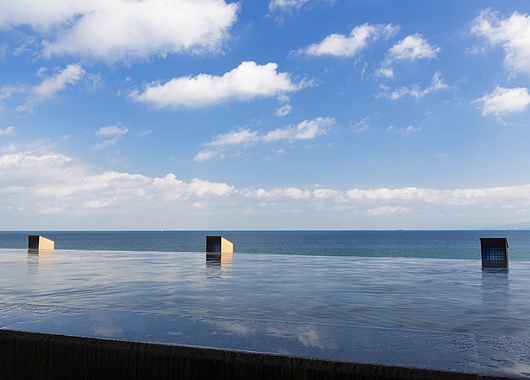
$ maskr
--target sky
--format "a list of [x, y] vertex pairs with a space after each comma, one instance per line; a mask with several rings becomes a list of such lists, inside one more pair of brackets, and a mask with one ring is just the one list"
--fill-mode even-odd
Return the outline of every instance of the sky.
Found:
[[530, 228], [530, 4], [528, 0], [405, 1], [383, 0], [121, 0], [0, 0], [0, 230], [132, 230], [465, 229]]

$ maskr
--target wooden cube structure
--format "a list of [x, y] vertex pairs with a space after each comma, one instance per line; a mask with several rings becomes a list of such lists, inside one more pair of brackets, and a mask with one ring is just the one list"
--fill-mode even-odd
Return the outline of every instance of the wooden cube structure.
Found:
[[233, 243], [228, 240], [222, 236], [206, 236], [206, 253], [226, 253], [230, 254], [233, 253]]
[[54, 250], [54, 241], [40, 235], [28, 235], [28, 251], [37, 253], [42, 252], [48, 252]]

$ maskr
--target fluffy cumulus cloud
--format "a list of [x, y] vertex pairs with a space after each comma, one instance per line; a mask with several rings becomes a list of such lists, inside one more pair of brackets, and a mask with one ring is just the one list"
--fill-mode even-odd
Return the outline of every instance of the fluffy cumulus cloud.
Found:
[[[443, 190], [411, 187], [391, 189], [386, 188], [341, 190], [319, 187], [315, 189], [307, 188], [299, 188], [247, 189], [238, 192], [249, 198], [254, 199], [263, 206], [274, 207], [288, 207], [296, 202], [300, 209], [314, 210], [333, 210], [332, 215], [344, 221], [355, 215], [363, 220], [361, 226], [365, 226], [370, 223], [366, 217], [380, 220], [374, 225], [381, 229], [381, 223], [388, 218], [398, 218], [405, 213], [408, 220], [447, 219], [447, 226], [454, 226], [455, 220], [464, 216], [475, 222], [479, 219], [482, 224], [488, 219], [492, 223], [496, 223], [502, 218], [525, 221], [528, 215], [528, 206], [530, 202], [530, 184], [526, 185], [486, 188], [450, 189]], [[422, 226], [421, 222], [416, 227]]]
[[178, 179], [171, 173], [161, 178], [152, 178], [137, 174], [114, 172], [97, 172], [91, 167], [62, 154], [50, 151], [26, 150], [0, 155], [0, 177], [6, 180], [0, 181], [1, 210], [22, 211], [27, 207], [35, 214], [62, 213], [67, 215], [98, 212], [111, 213], [115, 212], [128, 213], [128, 208], [143, 209], [165, 207], [176, 201], [184, 202], [207, 201], [207, 197], [221, 197], [232, 193], [235, 188], [223, 183], [215, 183], [199, 179], [193, 179], [187, 183]]
[[389, 60], [392, 61], [406, 60], [429, 59], [436, 58], [440, 48], [431, 46], [429, 43], [418, 34], [409, 35], [389, 49]]
[[437, 218], [440, 212], [448, 214], [476, 213], [477, 217], [484, 217], [484, 205], [488, 207], [488, 216], [496, 221], [501, 212], [527, 217], [527, 210], [530, 203], [530, 184], [526, 185], [484, 188], [454, 189], [434, 189], [411, 187], [390, 189], [386, 188], [363, 189], [355, 188], [349, 190], [326, 188], [320, 186], [263, 188], [239, 188], [223, 182], [213, 182], [196, 178], [185, 181], [170, 173], [162, 177], [150, 177], [140, 174], [112, 171], [102, 172], [73, 158], [36, 144], [34, 149], [21, 149], [0, 153], [0, 209], [6, 220], [14, 220], [21, 215], [26, 215], [25, 223], [29, 215], [38, 217], [30, 220], [42, 220], [45, 215], [57, 215], [61, 220], [74, 218], [81, 219], [99, 215], [99, 221], [105, 223], [121, 215], [126, 217], [142, 215], [140, 219], [151, 221], [166, 217], [170, 220], [181, 219], [183, 215], [208, 215], [213, 209], [216, 215], [230, 214], [237, 217], [231, 210], [243, 210], [251, 215], [290, 212], [307, 213], [331, 213], [333, 219], [342, 221], [353, 215], [375, 218], [393, 218], [405, 213], [410, 217], [418, 214], [422, 217]]
[[184, 77], [174, 78], [163, 84], [159, 82], [148, 84], [143, 92], [133, 91], [130, 96], [136, 101], [147, 103], [159, 108], [166, 107], [174, 108], [179, 107], [202, 107], [230, 100], [248, 101], [258, 97], [278, 96], [290, 92], [294, 92], [312, 83], [304, 81], [295, 84], [288, 74], [277, 72], [278, 65], [274, 62], [261, 65], [251, 61], [242, 63], [236, 68], [219, 77], [207, 74], [203, 74], [193, 77]]
[[[89, 11], [91, 7], [89, 1], [77, 0], [51, 0], [44, 2], [36, 0], [21, 0], [17, 1], [1, 0], [0, 3], [2, 10], [0, 14], [0, 27], [8, 27], [22, 25], [29, 25], [38, 30], [46, 30], [55, 25], [60, 24], [71, 19], [77, 14], [82, 14]], [[103, 1], [95, 1], [92, 3], [98, 3], [103, 6]]]
[[493, 114], [498, 115], [524, 111], [530, 106], [530, 93], [528, 88], [512, 88], [496, 87], [492, 93], [484, 96], [473, 101], [474, 104], [478, 105], [482, 111], [482, 115], [485, 116], [489, 114]]
[[401, 61], [412, 61], [422, 59], [436, 59], [441, 48], [430, 45], [420, 34], [414, 34], [406, 37], [394, 45], [388, 50], [386, 59], [383, 65], [376, 73], [377, 76], [393, 77], [394, 73], [391, 66], [394, 62]]
[[260, 141], [267, 143], [282, 140], [292, 141], [297, 140], [306, 140], [313, 139], [325, 133], [331, 126], [335, 124], [335, 119], [318, 117], [317, 119], [303, 121], [296, 126], [289, 126], [284, 128], [280, 128], [270, 131], [263, 135], [259, 135], [257, 131], [251, 131], [248, 129], [241, 129], [225, 134], [221, 134], [217, 136], [210, 142], [203, 144], [206, 148], [198, 153], [194, 158], [195, 161], [206, 161], [213, 158], [224, 158], [226, 153], [229, 149], [239, 145], [246, 147], [254, 144]]
[[27, 25], [49, 37], [41, 42], [46, 56], [69, 54], [81, 54], [112, 62], [187, 51], [196, 51], [217, 49], [227, 36], [228, 31], [236, 20], [239, 3], [227, 3], [221, 0], [204, 0], [200, 1], [188, 0], [52, 0], [44, 2], [37, 0], [25, 0], [17, 1], [1, 0], [0, 27], [15, 27], [21, 25]]
[[299, 51], [311, 56], [321, 56], [328, 55], [342, 57], [350, 57], [356, 55], [363, 49], [367, 47], [369, 43], [381, 37], [389, 38], [397, 32], [398, 28], [391, 24], [385, 25], [380, 24], [378, 25], [363, 24], [352, 29], [349, 35], [333, 34], [329, 35], [319, 43], [313, 44]]
[[508, 18], [499, 18], [498, 14], [486, 9], [476, 20], [471, 32], [477, 35], [484, 36], [492, 45], [501, 45], [505, 53], [505, 64], [508, 68], [517, 72], [524, 72], [530, 75], [530, 16], [515, 12]]

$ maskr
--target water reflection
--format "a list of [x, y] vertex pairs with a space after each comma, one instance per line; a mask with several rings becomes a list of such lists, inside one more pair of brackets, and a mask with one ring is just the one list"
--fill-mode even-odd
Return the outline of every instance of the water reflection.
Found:
[[209, 279], [220, 278], [224, 279], [231, 278], [227, 273], [233, 262], [233, 253], [210, 253], [206, 253], [206, 277]]
[[[321, 257], [248, 254], [239, 253], [235, 255], [196, 253], [173, 253], [82, 251], [59, 250], [48, 254], [29, 254], [23, 249], [15, 251], [0, 251], [0, 302], [19, 302], [33, 304], [201, 315], [215, 317], [241, 318], [357, 326], [479, 333], [494, 335], [530, 335], [530, 305], [527, 300], [530, 287], [530, 262], [513, 262], [509, 269], [481, 269], [480, 260], [463, 260]], [[319, 341], [312, 333], [304, 332], [301, 338], [307, 345]]]
[[107, 337], [118, 337], [123, 336], [123, 329], [116, 323], [116, 321], [102, 313], [96, 312], [92, 312], [91, 319], [91, 324], [90, 329], [96, 336]]
[[328, 336], [323, 337], [313, 326], [305, 325], [299, 325], [294, 328], [287, 328], [269, 327], [266, 334], [277, 338], [282, 338], [291, 340], [295, 339], [301, 344], [306, 347], [315, 347], [324, 350], [336, 349], [337, 347], [336, 343], [332, 341], [330, 337]]
[[509, 272], [508, 268], [482, 268], [482, 287], [481, 285], [483, 318], [482, 317], [483, 329], [485, 331], [497, 332], [500, 330], [507, 332], [510, 330], [517, 329], [516, 325], [512, 319], [510, 311], [510, 301]]
[[337, 349], [337, 344], [329, 334], [322, 334], [321, 328], [313, 325], [299, 324], [275, 324], [268, 326], [265, 330], [261, 330], [259, 325], [251, 326], [248, 321], [207, 319], [203, 321], [212, 325], [214, 329], [211, 334], [235, 335], [248, 337], [253, 336], [258, 336], [265, 334], [269, 337], [273, 337], [277, 339], [284, 339], [290, 341], [296, 341], [305, 347], [311, 347], [323, 350], [332, 350]]
[[28, 250], [27, 271], [28, 275], [37, 275], [39, 272], [39, 266], [44, 264], [50, 261], [51, 257], [50, 257], [54, 249], [49, 250]]
[[[257, 333], [256, 329], [251, 327], [246, 324], [239, 322], [236, 320], [204, 320], [211, 324], [223, 334], [234, 334], [244, 336], [246, 336]], [[212, 334], [217, 334], [217, 331], [213, 331]]]

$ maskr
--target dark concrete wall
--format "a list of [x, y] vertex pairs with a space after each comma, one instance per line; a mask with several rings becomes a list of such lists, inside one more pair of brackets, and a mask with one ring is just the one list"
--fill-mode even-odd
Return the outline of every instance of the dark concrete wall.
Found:
[[355, 379], [497, 379], [497, 377], [480, 376], [475, 374], [451, 373], [440, 371], [326, 361], [256, 353], [239, 352], [195, 347], [189, 347], [98, 339], [4, 330], [0, 330], [0, 380], [21, 379], [176, 379], [253, 379], [328, 379], [332, 380]]

